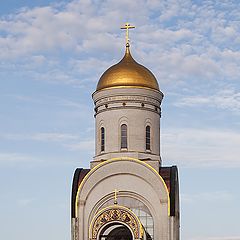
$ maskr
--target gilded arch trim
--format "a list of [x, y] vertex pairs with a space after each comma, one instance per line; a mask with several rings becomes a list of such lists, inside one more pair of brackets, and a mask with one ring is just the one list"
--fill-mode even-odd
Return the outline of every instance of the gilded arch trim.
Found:
[[142, 239], [143, 235], [143, 228], [141, 223], [137, 216], [129, 209], [123, 206], [115, 205], [114, 205], [103, 209], [98, 212], [93, 219], [90, 225], [89, 230], [89, 235], [91, 240], [96, 240], [99, 234], [103, 227], [111, 223], [121, 223], [127, 226], [132, 232], [135, 240], [136, 239]]
[[162, 182], [164, 187], [167, 194], [168, 215], [169, 217], [170, 215], [170, 199], [168, 189], [165, 182], [162, 177], [153, 167], [143, 161], [142, 161], [138, 159], [127, 157], [123, 157], [119, 158], [113, 158], [100, 163], [93, 168], [88, 172], [79, 186], [78, 189], [76, 196], [75, 203], [75, 213], [77, 217], [78, 205], [78, 201], [79, 195], [85, 183], [90, 176], [98, 169], [106, 164], [117, 161], [126, 160], [138, 163], [146, 167], [152, 171], [161, 181]]

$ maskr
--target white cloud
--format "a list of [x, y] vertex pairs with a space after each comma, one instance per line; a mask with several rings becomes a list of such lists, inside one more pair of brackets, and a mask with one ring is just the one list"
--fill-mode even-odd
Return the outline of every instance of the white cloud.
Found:
[[33, 134], [6, 134], [2, 136], [5, 138], [11, 140], [22, 140], [20, 141], [29, 140], [39, 141], [50, 142], [63, 142], [71, 140], [76, 140], [80, 137], [79, 136], [71, 134], [55, 133], [35, 133]]
[[240, 167], [240, 158], [239, 160], [240, 152], [239, 146], [240, 138], [240, 133], [235, 132], [227, 130], [207, 129], [202, 129], [187, 128], [183, 129], [171, 129], [165, 130], [162, 134], [162, 156], [164, 160], [184, 167], [216, 167], [231, 168]]
[[229, 110], [234, 112], [239, 115], [240, 111], [240, 92], [236, 92], [236, 90], [232, 89], [224, 89], [226, 90], [221, 90], [216, 93], [213, 95], [207, 95], [203, 96], [199, 95], [184, 97], [180, 98], [175, 104], [177, 106], [205, 106], [222, 109]]
[[[217, 92], [209, 97], [207, 93], [208, 88], [218, 89], [227, 82], [238, 83], [240, 77], [239, 24], [239, 1], [205, 1], [173, 0], [161, 1], [157, 0], [119, 1], [110, 0], [102, 1], [81, 0], [52, 5], [46, 7], [24, 8], [13, 14], [5, 16], [0, 19], [0, 59], [1, 77], [4, 70], [7, 77], [3, 79], [7, 83], [13, 73], [19, 81], [27, 81], [37, 80], [54, 83], [67, 84], [80, 87], [82, 92], [89, 84], [93, 84], [106, 68], [121, 58], [124, 46], [124, 32], [120, 32], [119, 27], [127, 20], [137, 27], [130, 36], [133, 56], [142, 64], [148, 66], [158, 78], [161, 87], [176, 87], [178, 94], [181, 89], [178, 85], [190, 88], [194, 87], [206, 92], [197, 95], [190, 91], [189, 96], [182, 96], [179, 102], [179, 106], [200, 106], [207, 104], [217, 109], [230, 109], [235, 113], [239, 113], [239, 91], [235, 89]], [[239, 147], [240, 137], [238, 131], [234, 131], [211, 129], [171, 129], [164, 132], [162, 136], [162, 152], [163, 160], [186, 167], [240, 167], [240, 152]], [[82, 153], [94, 151], [94, 140], [69, 133], [47, 132], [40, 132], [31, 134], [8, 134], [3, 137], [13, 141], [31, 141], [38, 146], [40, 142], [55, 144], [62, 146], [69, 160], [69, 151], [77, 151]], [[32, 156], [13, 152], [0, 154], [0, 164], [27, 165], [36, 162], [47, 164], [69, 163], [65, 155], [50, 156], [45, 151], [46, 157]], [[60, 106], [75, 108], [84, 115], [90, 110], [77, 101], [52, 99], [48, 98], [46, 102]], [[209, 192], [201, 194], [191, 195], [183, 195], [183, 200], [188, 201], [199, 199], [206, 201], [214, 201], [215, 197]], [[240, 236], [234, 237], [207, 237], [191, 238], [197, 240], [240, 240]], [[226, 192], [215, 192], [217, 197], [221, 197], [227, 201], [232, 197]], [[19, 205], [26, 205], [31, 203], [31, 199], [19, 199]], [[21, 96], [22, 101], [32, 101], [29, 97]], [[30, 91], [32, 84], [23, 83], [23, 87], [28, 86]], [[79, 90], [79, 100], [84, 96]], [[204, 85], [204, 89], [199, 85]]]
[[[68, 152], [67, 156], [64, 154], [62, 155], [55, 152], [54, 153], [49, 155], [45, 150], [42, 155], [38, 153], [21, 153], [17, 152], [13, 153], [7, 152], [1, 152], [0, 155], [0, 166], [15, 167], [19, 168], [24, 167], [30, 167], [30, 168], [38, 166], [44, 167], [48, 166], [52, 166], [68, 165], [75, 166], [78, 159], [78, 157], [73, 155], [72, 155]], [[84, 145], [81, 152], [81, 156], [83, 157], [86, 152], [84, 152], [85, 150], [89, 152], [89, 149], [87, 149], [83, 148], [87, 145]], [[80, 148], [74, 149], [70, 146], [64, 146], [70, 151], [76, 151]], [[82, 164], [86, 164], [86, 166], [87, 166], [86, 162], [82, 162]]]
[[85, 140], [73, 143], [65, 144], [65, 147], [69, 148], [71, 150], [82, 150], [89, 151], [93, 153], [95, 148], [95, 140], [93, 139], [89, 140]]
[[66, 72], [65, 72], [62, 70], [57, 68], [53, 68], [44, 73], [44, 72], [37, 73], [39, 72], [32, 73], [32, 77], [33, 76], [35, 80], [41, 81], [45, 81], [47, 82], [64, 84], [79, 85], [79, 79], [74, 76], [72, 76], [70, 72], [66, 70]]
[[[77, 15], [75, 21], [70, 20], [75, 17], [72, 13], [70, 18], [67, 13], [63, 14], [56, 9], [52, 7], [48, 6], [49, 7], [38, 7], [31, 9], [23, 9], [15, 15], [11, 15], [8, 19], [5, 19], [0, 22], [0, 28], [7, 33], [6, 36], [1, 38], [0, 40], [2, 48], [1, 54], [0, 56], [6, 58], [24, 55], [33, 52], [48, 50], [53, 49], [59, 46], [64, 49], [72, 47], [75, 43], [70, 34], [69, 34], [74, 27], [76, 32]], [[64, 31], [67, 27], [68, 31]], [[72, 26], [73, 22], [76, 23]]]
[[[159, 78], [160, 84], [169, 82], [173, 83], [194, 81], [204, 82], [214, 80], [209, 85], [214, 87], [217, 81], [234, 81], [240, 77], [239, 63], [240, 59], [240, 50], [235, 47], [238, 40], [239, 26], [235, 20], [239, 15], [233, 2], [227, 4], [227, 11], [222, 7], [225, 3], [217, 3], [205, 1], [197, 5], [189, 1], [130, 1], [105, 1], [95, 2], [88, 0], [82, 0], [53, 5], [44, 7], [24, 8], [14, 14], [2, 17], [0, 21], [1, 36], [0, 41], [1, 50], [0, 55], [2, 59], [25, 59], [23, 71], [29, 71], [29, 61], [32, 67], [31, 78], [47, 81], [71, 84], [83, 82], [88, 83], [95, 80], [100, 73], [113, 63], [113, 58], [120, 56], [119, 51], [114, 55], [124, 41], [123, 36], [119, 29], [125, 18], [137, 26], [132, 38], [133, 53], [136, 49], [136, 57], [140, 58], [140, 62], [148, 64], [153, 71]], [[226, 155], [222, 149], [218, 151], [218, 142], [210, 141], [211, 146], [207, 146], [211, 138], [203, 131], [193, 129], [193, 133], [179, 133], [182, 140], [185, 144], [181, 149], [177, 146], [178, 150], [185, 159], [193, 159], [197, 162], [205, 165], [210, 158], [209, 164], [216, 164], [218, 158], [224, 160], [229, 152], [228, 156], [235, 165], [237, 162], [236, 157], [231, 152], [238, 152], [233, 146], [229, 146], [225, 149]], [[240, 93], [236, 90], [224, 90], [212, 95], [193, 95], [179, 99], [177, 106], [199, 106], [206, 104], [215, 108], [228, 109], [238, 113], [240, 109]], [[86, 143], [77, 144], [78, 138], [74, 136], [51, 133], [41, 133], [30, 136], [7, 136], [13, 138], [23, 137], [37, 141], [50, 141], [71, 143], [72, 148], [82, 148]], [[199, 134], [204, 141], [200, 148], [197, 144], [191, 146], [191, 150], [186, 157], [184, 150], [188, 150], [187, 139], [192, 134]], [[80, 104], [69, 101], [60, 103], [69, 106], [73, 106], [81, 108]], [[61, 61], [55, 60], [61, 57], [56, 53], [61, 49], [64, 53], [65, 60]], [[38, 72], [37, 68], [45, 64], [50, 66], [46, 69]], [[219, 137], [223, 140], [233, 134], [229, 132]], [[165, 147], [175, 146], [176, 142], [169, 142]], [[211, 134], [218, 134], [214, 130]], [[176, 159], [176, 156], [170, 156], [169, 157]], [[227, 16], [232, 16], [230, 20]], [[229, 45], [224, 45], [227, 41]]]
[[[112, 61], [106, 61], [99, 59], [94, 58], [91, 58], [87, 59], [80, 59], [82, 60], [71, 59], [69, 63], [73, 71], [77, 73], [82, 76], [90, 76], [95, 82], [99, 77], [100, 79], [101, 74], [110, 66], [114, 64], [114, 62]], [[93, 79], [94, 72], [93, 74], [93, 69], [95, 73], [95, 77]]]
[[[0, 135], [1, 138], [13, 141], [32, 141], [49, 143], [55, 143], [59, 144], [68, 150], [72, 151], [76, 151], [80, 150], [89, 151], [93, 152], [95, 147], [95, 143], [94, 139], [82, 140], [80, 135], [61, 133], [47, 132], [49, 133], [43, 133], [21, 134], [4, 134]], [[8, 161], [8, 162], [12, 161], [14, 162], [21, 161], [25, 162], [26, 161], [30, 161], [33, 159], [30, 157], [24, 156], [17, 154], [3, 154], [1, 155], [0, 156], [0, 161]], [[85, 130], [89, 135], [89, 132], [92, 132], [93, 128], [88, 128]]]
[[[120, 56], [119, 52], [124, 42], [123, 33], [118, 29], [127, 18], [137, 26], [132, 38], [133, 46], [137, 51], [136, 57], [140, 55], [141, 63], [147, 63], [159, 79], [160, 83], [177, 82], [189, 82], [189, 79], [213, 80], [220, 79], [236, 80], [240, 78], [239, 60], [240, 50], [234, 46], [239, 46], [239, 27], [234, 19], [238, 17], [236, 10], [237, 6], [232, 3], [228, 3], [228, 14], [233, 19], [229, 20], [223, 7], [224, 3], [202, 2], [197, 5], [189, 1], [131, 1], [104, 1], [96, 2], [82, 0], [42, 7], [24, 8], [15, 14], [3, 17], [0, 21], [0, 29], [4, 34], [0, 35], [0, 59], [21, 59], [21, 63], [26, 58], [26, 66], [35, 65], [35, 70], [39, 71], [36, 65], [43, 65], [52, 61], [53, 56], [59, 58], [58, 53], [63, 51], [66, 58], [63, 63], [59, 63], [34, 75], [40, 80], [71, 84], [75, 84], [84, 79], [84, 74], [88, 74], [88, 79], [94, 79], [98, 76], [100, 77], [102, 71], [106, 69], [116, 55]], [[68, 55], [75, 56], [69, 60]], [[64, 70], [59, 68], [65, 64]], [[169, 21], [175, 23], [169, 26]], [[72, 69], [75, 74], [71, 74]]]
[[0, 164], [8, 164], [12, 165], [24, 163], [36, 162], [40, 162], [42, 161], [31, 156], [26, 155], [19, 153], [15, 153], [1, 152], [0, 155]]
[[[24, 8], [19, 12], [14, 15], [10, 15], [4, 18], [0, 22], [0, 28], [5, 34], [0, 38], [1, 48], [1, 52], [0, 57], [8, 59], [20, 56], [24, 56], [32, 53], [50, 51], [55, 49], [70, 50], [88, 50], [92, 48], [103, 46], [107, 47], [109, 41], [114, 42], [114, 35], [110, 34], [106, 34], [108, 26], [107, 21], [107, 17], [101, 17], [96, 14], [96, 7], [89, 0], [89, 4], [84, 4], [83, 1], [77, 1], [71, 3], [65, 4], [60, 7], [56, 5], [41, 7], [36, 7], [32, 9]], [[77, 11], [78, 8], [81, 11]]]

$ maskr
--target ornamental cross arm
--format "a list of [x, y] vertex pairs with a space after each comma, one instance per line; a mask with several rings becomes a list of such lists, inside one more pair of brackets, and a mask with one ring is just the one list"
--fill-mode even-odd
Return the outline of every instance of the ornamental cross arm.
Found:
[[129, 46], [129, 41], [130, 43], [129, 36], [129, 29], [131, 29], [135, 28], [135, 26], [131, 26], [130, 23], [126, 23], [123, 27], [120, 28], [126, 30], [126, 46]]

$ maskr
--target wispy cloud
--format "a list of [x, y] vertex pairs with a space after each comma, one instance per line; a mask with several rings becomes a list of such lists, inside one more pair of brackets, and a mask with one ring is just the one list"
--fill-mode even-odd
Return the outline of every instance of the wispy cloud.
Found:
[[23, 141], [28, 140], [38, 141], [51, 142], [63, 142], [71, 140], [75, 140], [79, 139], [79, 136], [71, 134], [53, 133], [35, 133], [33, 134], [6, 134], [2, 136], [6, 138], [6, 139], [13, 140]]
[[[43, 7], [36, 7], [32, 9], [27, 8], [23, 8], [15, 14], [10, 15], [1, 19], [0, 24], [0, 28], [5, 34], [0, 39], [1, 47], [1, 57], [7, 59], [33, 53], [49, 51], [59, 48], [66, 50], [78, 50], [82, 51], [82, 49], [91, 47], [91, 42], [96, 42], [94, 35], [105, 30], [105, 18], [96, 15], [96, 7], [89, 0], [89, 4], [84, 4], [81, 0], [61, 5], [55, 5]], [[99, 42], [106, 45], [107, 44], [108, 34], [102, 34], [101, 38], [98, 38]], [[106, 37], [105, 41], [102, 41], [104, 37]]]
[[[72, 134], [54, 133], [35, 133], [33, 134], [5, 134], [1, 136], [2, 138], [13, 141], [32, 141], [50, 143], [57, 143], [69, 150], [74, 151], [82, 150], [94, 152], [95, 144], [94, 138], [89, 140], [87, 139], [81, 140], [81, 136]], [[28, 157], [16, 154], [0, 154], [0, 161], [12, 161], [16, 162], [19, 161], [27, 161], [32, 159]], [[93, 128], [85, 130], [88, 132], [94, 130], [92, 129]]]
[[0, 153], [0, 164], [7, 164], [14, 165], [23, 163], [42, 162], [42, 160], [36, 158], [31, 156], [19, 153], [13, 153], [4, 152]]
[[[0, 139], [7, 141], [1, 147], [19, 147], [29, 153], [19, 153], [15, 148], [11, 152], [3, 151], [0, 155], [0, 165], [24, 166], [32, 164], [69, 164], [69, 158], [74, 155], [74, 159], [94, 150], [94, 140], [87, 131], [94, 131], [88, 129], [83, 115], [88, 115], [92, 108], [84, 106], [85, 90], [93, 89], [103, 71], [122, 57], [124, 50], [124, 34], [119, 28], [126, 20], [137, 26], [131, 36], [131, 53], [137, 61], [151, 69], [159, 81], [162, 90], [169, 89], [179, 97], [177, 107], [209, 106], [218, 110], [224, 109], [239, 114], [239, 88], [238, 84], [240, 77], [240, 44], [239, 1], [210, 1], [168, 0], [164, 1], [154, 0], [122, 1], [107, 0], [103, 1], [87, 0], [76, 0], [59, 2], [45, 7], [22, 8], [13, 13], [0, 17], [0, 76], [10, 93], [22, 94], [33, 91], [31, 97], [19, 96], [18, 100], [37, 105], [44, 98], [45, 110], [43, 124], [51, 118], [47, 113], [59, 107], [69, 116], [69, 109], [80, 115], [70, 118], [81, 122], [81, 127], [86, 129], [83, 135], [79, 136], [62, 115], [55, 117], [62, 120], [66, 132], [54, 132], [55, 126], [54, 122], [48, 129], [45, 124], [40, 130], [36, 130], [41, 120], [34, 115], [34, 124], [29, 124], [29, 129], [23, 118], [29, 116], [26, 112], [34, 108], [29, 107], [25, 112], [20, 111], [22, 121], [16, 120], [12, 133], [1, 134]], [[204, 129], [187, 128], [183, 129], [163, 129], [162, 140], [162, 155], [164, 162], [175, 163], [183, 167], [240, 167], [239, 150], [240, 135], [238, 129], [232, 131], [225, 129]], [[191, 195], [183, 193], [182, 200], [193, 203], [197, 200], [213, 203], [217, 197], [229, 202], [233, 197], [227, 192], [209, 192]], [[205, 237], [198, 236], [187, 240], [240, 240], [240, 236], [226, 237], [209, 237], [207, 227], [202, 233]], [[72, 87], [76, 87], [80, 90], [78, 96], [72, 96], [67, 99], [59, 99], [49, 96], [54, 92], [58, 94], [76, 94]], [[20, 206], [28, 206], [35, 200], [27, 196], [15, 201]], [[41, 151], [42, 157], [36, 152], [36, 147], [48, 146], [48, 150]], [[31, 142], [35, 146], [31, 149], [21, 147]], [[18, 128], [26, 132], [22, 134], [14, 131]], [[12, 107], [6, 105], [6, 115]], [[16, 115], [3, 118], [12, 120]], [[230, 220], [237, 222], [237, 215]], [[188, 95], [184, 95], [183, 89], [187, 89]], [[47, 88], [56, 84], [58, 88]], [[233, 88], [221, 88], [227, 85]], [[30, 118], [26, 123], [32, 123]], [[202, 211], [198, 204], [197, 209]], [[7, 130], [1, 125], [3, 131]], [[35, 132], [30, 132], [33, 127]], [[42, 91], [46, 91], [39, 97]], [[195, 118], [191, 116], [189, 121]]]
[[229, 110], [239, 115], [240, 111], [240, 92], [236, 92], [236, 90], [232, 89], [227, 89], [225, 90], [221, 90], [217, 92], [213, 95], [207, 95], [203, 96], [199, 95], [183, 97], [179, 99], [178, 100], [175, 104], [175, 105], [180, 107], [193, 106], [200, 106], [198, 107], [205, 106]]
[[69, 148], [71, 150], [84, 150], [94, 152], [95, 147], [95, 143], [94, 139], [90, 139], [92, 140], [85, 140], [73, 143], [65, 144], [65, 147]]
[[[74, 148], [70, 145], [68, 146], [64, 146], [69, 150], [68, 154], [64, 154], [62, 155], [56, 152], [56, 151], [52, 154], [49, 155], [45, 150], [43, 154], [29, 152], [25, 153], [17, 152], [13, 153], [9, 152], [1, 152], [0, 155], [0, 166], [3, 167], [15, 167], [19, 168], [23, 167], [25, 168], [26, 166], [31, 168], [33, 167], [37, 167], [60, 166], [64, 165], [76, 166], [77, 159], [81, 156], [83, 156], [92, 157], [85, 153], [89, 153], [89, 149], [84, 148]], [[79, 151], [79, 149], [81, 150], [81, 155], [70, 154], [70, 151]], [[86, 164], [87, 167], [87, 162], [82, 162], [82, 164]]]
[[[149, 64], [156, 74], [161, 82], [189, 82], [189, 79], [201, 79], [205, 81], [211, 79], [228, 79], [229, 81], [239, 79], [240, 75], [240, 70], [238, 65], [240, 53], [238, 47], [240, 42], [239, 29], [237, 22], [238, 15], [236, 11], [238, 4], [233, 2], [228, 4], [228, 15], [231, 15], [231, 21], [226, 16], [224, 2], [217, 3], [206, 1], [197, 4], [187, 1], [176, 2], [167, 1], [163, 3], [155, 1], [146, 1], [142, 0], [137, 3], [130, 3], [125, 1], [117, 2], [108, 0], [103, 2], [83, 1], [76, 1], [43, 7], [24, 8], [14, 14], [2, 17], [0, 21], [0, 27], [2, 34], [0, 38], [1, 48], [0, 59], [17, 59], [21, 56], [21, 62], [26, 60], [26, 67], [30, 64], [43, 65], [47, 62], [58, 61], [59, 56], [57, 52], [64, 51], [65, 63], [59, 63], [49, 68], [41, 71], [37, 77], [43, 80], [63, 83], [74, 84], [87, 74], [89, 79], [94, 79], [112, 62], [114, 53], [119, 56], [119, 50], [123, 43], [123, 36], [119, 31], [119, 27], [125, 19], [134, 19], [134, 24], [138, 26], [134, 34], [134, 46], [137, 51], [137, 57]], [[64, 71], [60, 70], [59, 64], [64, 64]], [[174, 27], [169, 27], [169, 22], [175, 22]], [[94, 71], [89, 71], [89, 66], [94, 66]], [[78, 80], [75, 74], [82, 75]], [[129, 6], [126, 12], [125, 3]], [[54, 57], [49, 57], [50, 51]]]
[[239, 147], [240, 137], [239, 133], [227, 130], [207, 129], [203, 129], [185, 128], [183, 129], [171, 129], [165, 130], [162, 136], [162, 153], [163, 159], [172, 163], [173, 162], [181, 166], [186, 167], [211, 167], [215, 166], [220, 167], [225, 167], [229, 168], [240, 167], [240, 161], [239, 157], [240, 151]]

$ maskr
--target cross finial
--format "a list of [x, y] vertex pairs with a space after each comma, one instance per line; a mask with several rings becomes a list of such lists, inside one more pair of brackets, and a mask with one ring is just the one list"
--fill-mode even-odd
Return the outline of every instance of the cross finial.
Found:
[[118, 192], [116, 188], [114, 191], [114, 204], [118, 204], [117, 199], [117, 194]]
[[121, 29], [126, 29], [126, 46], [129, 46], [129, 29], [131, 29], [135, 28], [135, 26], [131, 26], [130, 23], [126, 23], [124, 27], [121, 27]]

